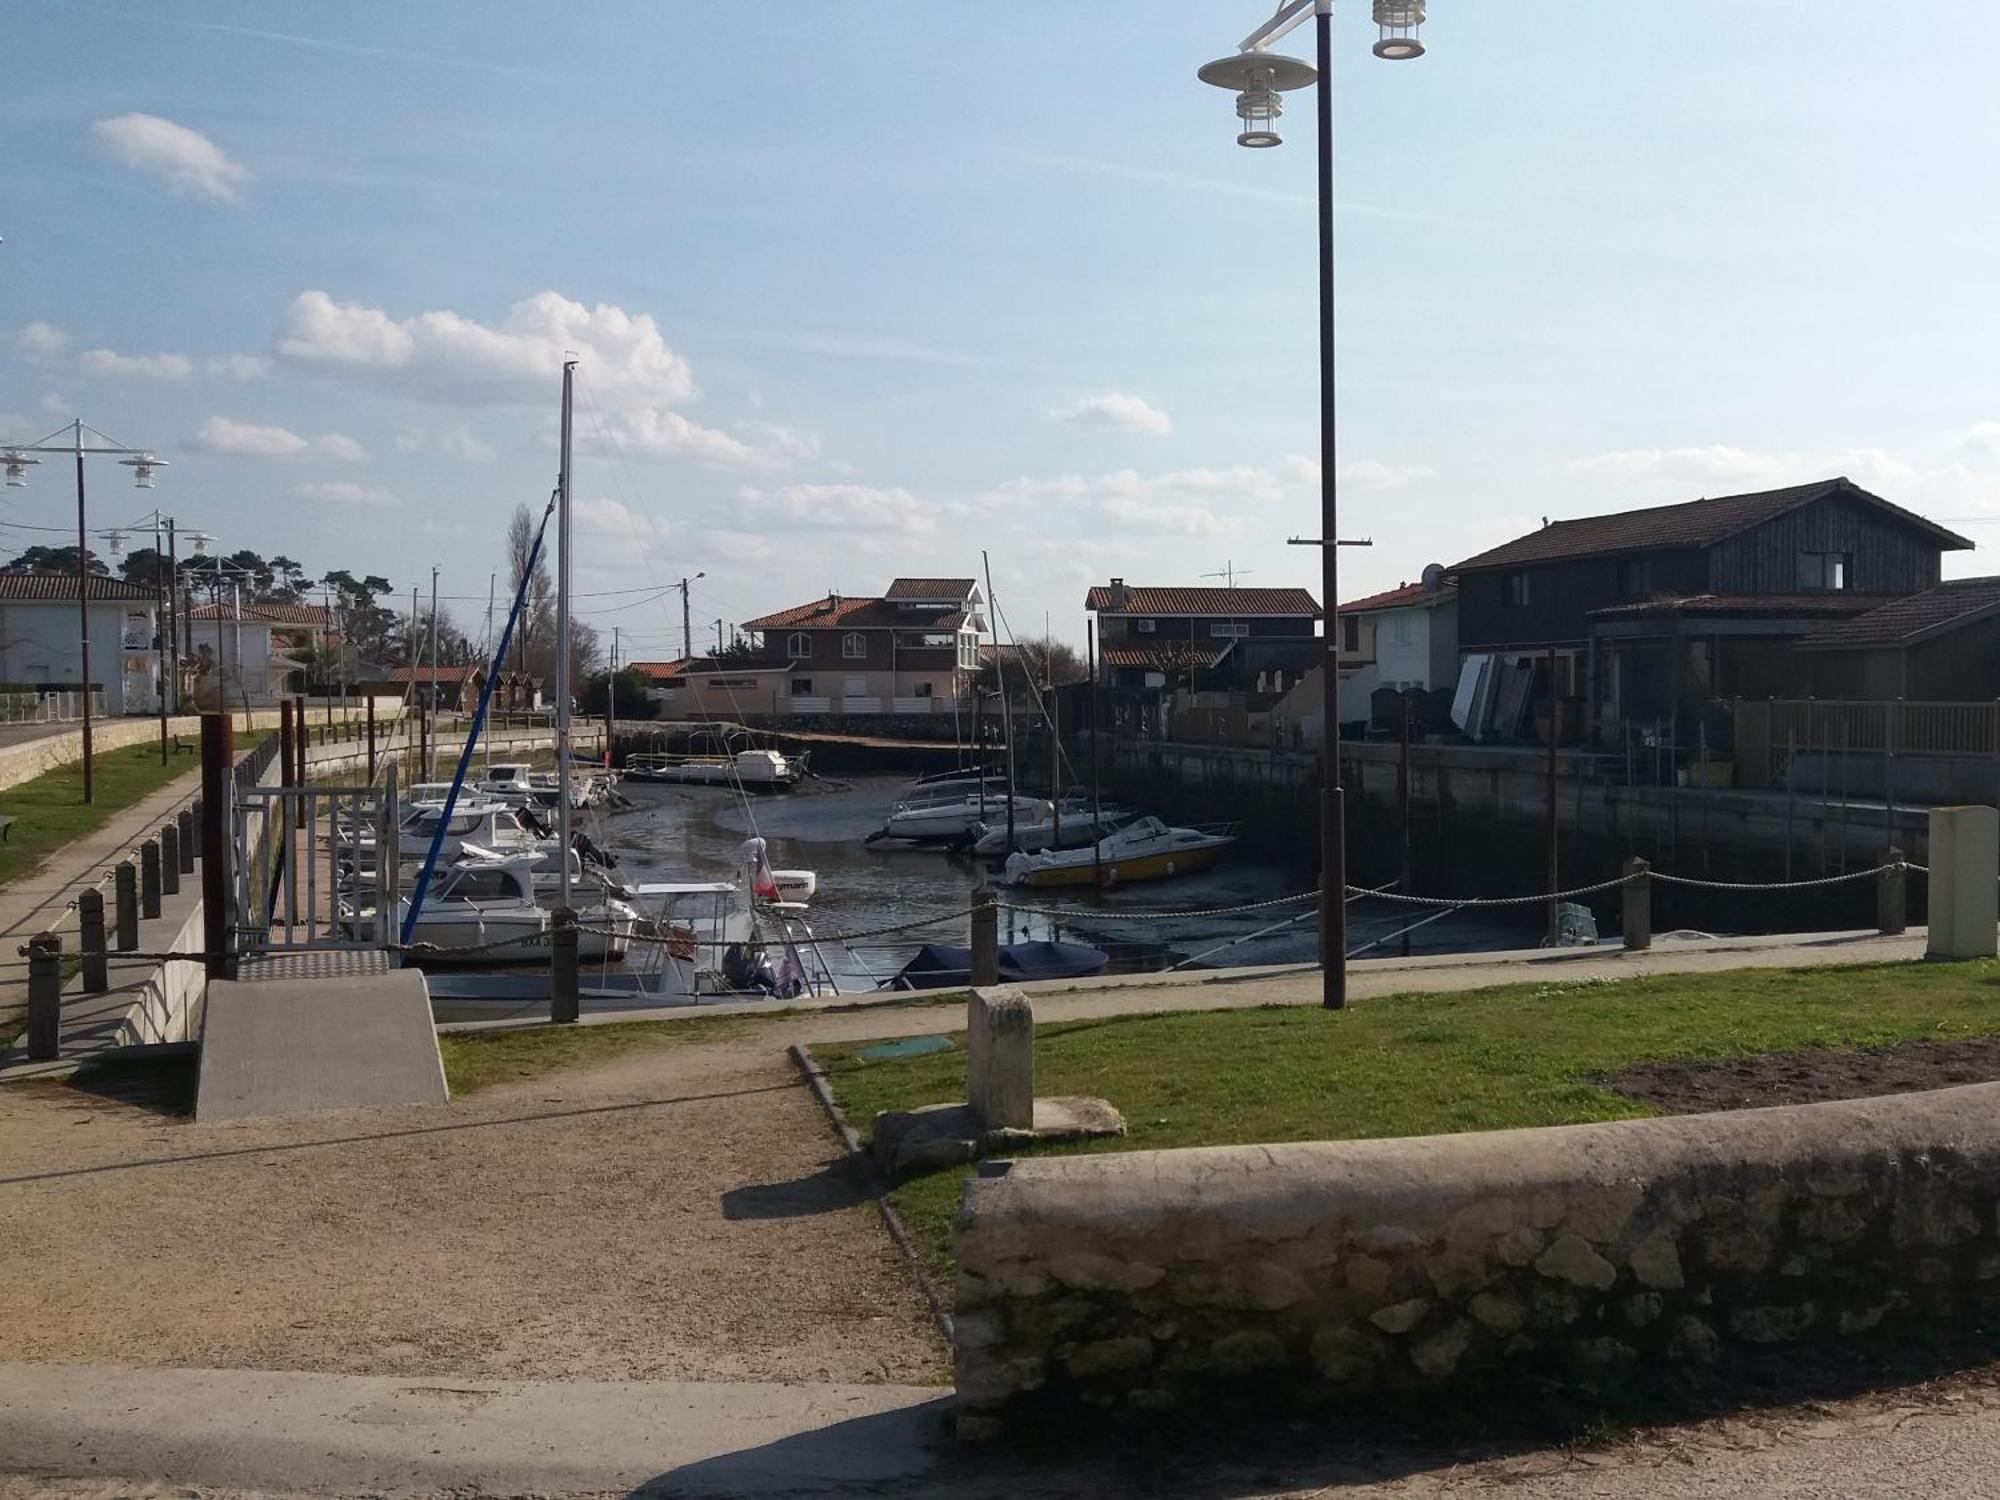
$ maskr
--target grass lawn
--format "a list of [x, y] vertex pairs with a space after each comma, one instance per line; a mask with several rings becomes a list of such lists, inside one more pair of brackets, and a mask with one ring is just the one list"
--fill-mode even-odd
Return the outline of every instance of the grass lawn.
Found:
[[454, 1097], [498, 1084], [541, 1076], [556, 1071], [604, 1063], [633, 1052], [655, 1050], [681, 1043], [711, 1042], [777, 1017], [799, 1015], [789, 1009], [751, 1015], [694, 1016], [666, 1021], [641, 1021], [593, 1025], [554, 1025], [440, 1034], [438, 1039], [449, 1089]]
[[[1294, 1140], [1381, 1137], [1585, 1122], [1653, 1113], [1646, 1105], [1591, 1083], [1591, 1077], [1643, 1060], [1740, 1056], [1810, 1047], [1854, 1048], [2000, 1034], [2000, 961], [1911, 964], [1654, 976], [1612, 981], [1558, 982], [1364, 1001], [1336, 1014], [1302, 1006], [1112, 1018], [1039, 1027], [1036, 1042], [1037, 1093], [1102, 1095], [1126, 1113], [1127, 1138], [1054, 1150], [1127, 1150]], [[964, 1098], [963, 1050], [882, 1061], [864, 1061], [860, 1044], [814, 1048], [851, 1123], [864, 1134], [876, 1112]], [[919, 1177], [895, 1189], [892, 1198], [935, 1264], [949, 1265], [949, 1223], [969, 1168]]]
[[200, 768], [198, 756], [171, 755], [162, 767], [157, 743], [151, 741], [97, 754], [94, 758], [94, 803], [82, 804], [82, 762], [60, 767], [0, 793], [0, 811], [17, 819], [4, 842], [0, 842], [0, 889], [33, 872], [57, 849], [98, 829], [111, 817], [167, 784]]

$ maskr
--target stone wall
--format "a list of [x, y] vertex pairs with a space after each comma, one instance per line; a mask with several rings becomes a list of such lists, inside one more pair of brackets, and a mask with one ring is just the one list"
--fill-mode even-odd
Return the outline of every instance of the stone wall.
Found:
[[1107, 1408], [1139, 1413], [1209, 1409], [1219, 1397], [1324, 1400], [1360, 1393], [1552, 1379], [1601, 1386], [1678, 1367], [1692, 1372], [1747, 1351], [1850, 1341], [1901, 1323], [1963, 1324], [2000, 1304], [2000, 1083], [1877, 1099], [1556, 1128], [1414, 1138], [1031, 1159], [994, 1165], [968, 1183], [954, 1234], [958, 1266], [955, 1362], [963, 1431], [986, 1436], [1026, 1412]]

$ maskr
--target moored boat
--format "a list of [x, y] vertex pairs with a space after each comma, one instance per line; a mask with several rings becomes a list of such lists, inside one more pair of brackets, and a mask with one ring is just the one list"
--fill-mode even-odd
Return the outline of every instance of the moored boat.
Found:
[[[1003, 827], [1007, 814], [1008, 799], [1005, 794], [898, 803], [885, 820], [883, 828], [868, 836], [869, 843], [885, 840], [938, 844], [970, 842], [981, 823], [991, 827], [997, 819]], [[1046, 822], [1053, 818], [1052, 804], [1042, 799], [1018, 796], [1012, 799], [1016, 824]]]
[[1152, 816], [1144, 816], [1098, 840], [1095, 845], [1069, 850], [1011, 854], [1005, 864], [1005, 877], [1010, 884], [1037, 887], [1090, 886], [1101, 880], [1107, 886], [1142, 882], [1199, 872], [1213, 866], [1238, 842], [1233, 832], [1219, 827], [1173, 827]]
[[796, 786], [805, 773], [804, 761], [769, 749], [750, 749], [727, 755], [684, 755], [665, 752], [641, 752], [628, 757], [624, 770], [624, 780], [635, 782], [738, 787], [748, 791], [783, 791]]

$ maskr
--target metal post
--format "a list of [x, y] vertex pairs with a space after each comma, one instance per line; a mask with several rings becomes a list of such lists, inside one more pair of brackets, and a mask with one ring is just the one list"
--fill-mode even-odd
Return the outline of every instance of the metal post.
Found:
[[[429, 677], [429, 702], [434, 713], [438, 700], [438, 589], [439, 569], [434, 565], [431, 570], [431, 591], [429, 633], [430, 672]], [[425, 766], [425, 779], [435, 781], [436, 775], [437, 738], [433, 733], [428, 748], [428, 756]]]
[[104, 898], [101, 889], [93, 886], [80, 893], [78, 904], [82, 987], [85, 993], [102, 994], [108, 989], [108, 969]]
[[998, 984], [998, 921], [997, 894], [991, 886], [983, 886], [974, 892], [974, 903], [970, 919], [971, 951], [969, 980], [973, 987], [992, 986]]
[[94, 802], [93, 737], [90, 672], [89, 578], [86, 521], [86, 498], [82, 436], [83, 425], [79, 419], [74, 425], [75, 448], [80, 641], [82, 801], [86, 804]]
[[282, 785], [290, 785], [293, 780], [294, 757], [293, 740], [295, 732], [293, 702], [288, 696], [280, 700], [280, 779]]
[[184, 808], [176, 816], [175, 822], [177, 833], [177, 865], [180, 873], [185, 874], [194, 872], [197, 841], [193, 808]]
[[[1404, 695], [1400, 698], [1399, 755], [1397, 786], [1400, 850], [1398, 889], [1402, 895], [1413, 895], [1410, 756], [1411, 746], [1411, 720], [1409, 699]], [[1406, 926], [1401, 938], [1401, 953], [1407, 957], [1411, 951], [1411, 932]]]
[[295, 734], [293, 749], [295, 760], [292, 781], [298, 793], [292, 800], [294, 811], [294, 826], [303, 830], [308, 824], [308, 802], [305, 792], [308, 781], [310, 730], [307, 698], [302, 692], [294, 698], [294, 716]]
[[1794, 728], [1788, 731], [1787, 750], [1785, 821], [1784, 880], [1790, 882], [1793, 875], [1793, 855], [1796, 779], [1797, 733]]
[[1324, 715], [1321, 822], [1320, 939], [1324, 1008], [1344, 1008], [1346, 1001], [1346, 945], [1344, 812], [1339, 743], [1338, 678], [1337, 448], [1335, 358], [1333, 129], [1331, 4], [1316, 6], [1318, 290], [1319, 301], [1321, 518], [1322, 595], [1327, 624], [1322, 659]]
[[1625, 867], [1626, 882], [1622, 888], [1622, 914], [1623, 946], [1628, 951], [1638, 951], [1650, 948], [1652, 936], [1652, 884], [1649, 862], [1641, 858], [1635, 857], [1628, 860]]
[[567, 909], [571, 901], [570, 851], [572, 844], [570, 780], [571, 768], [571, 639], [569, 607], [572, 563], [571, 512], [574, 359], [563, 364], [560, 440], [556, 643], [556, 745], [559, 905]]
[[1051, 678], [1045, 684], [1048, 700], [1048, 713], [1046, 721], [1050, 736], [1050, 797], [1052, 808], [1052, 828], [1051, 847], [1061, 849], [1060, 776], [1060, 718], [1054, 683]]
[[365, 709], [367, 772], [369, 785], [373, 785], [375, 779], [377, 767], [375, 700], [371, 692], [365, 699]]
[[551, 1020], [556, 1023], [576, 1023], [580, 1014], [580, 978], [576, 913], [566, 905], [557, 908], [553, 914], [551, 970]]
[[138, 945], [139, 902], [137, 884], [137, 872], [130, 860], [119, 862], [114, 871], [115, 909], [115, 950], [122, 952], [135, 950]]
[[1557, 677], [1558, 660], [1556, 651], [1552, 646], [1547, 653], [1547, 672], [1549, 696], [1546, 759], [1546, 794], [1545, 827], [1548, 892], [1546, 943], [1555, 947], [1560, 940], [1559, 857], [1558, 793], [1558, 757], [1559, 703]]
[[170, 820], [161, 826], [158, 836], [161, 853], [160, 865], [162, 889], [165, 894], [178, 894], [180, 886], [180, 847], [178, 823]]
[[202, 797], [200, 803], [205, 966], [208, 979], [230, 978], [230, 924], [231, 880], [228, 839], [232, 796], [233, 726], [225, 704], [222, 711], [201, 715]]
[[1089, 706], [1092, 818], [1093, 886], [1101, 891], [1103, 885], [1102, 844], [1105, 833], [1102, 820], [1101, 801], [1101, 768], [1099, 738], [1100, 727], [1098, 670], [1094, 619], [1086, 621], [1090, 691]]
[[1879, 932], [1883, 935], [1899, 935], [1907, 928], [1907, 889], [1903, 850], [1892, 845], [1881, 856], [1877, 896]]
[[141, 848], [140, 879], [140, 915], [147, 919], [158, 919], [161, 913], [163, 879], [162, 862], [162, 849], [158, 838], [145, 840]]
[[27, 1051], [30, 1060], [43, 1061], [57, 1059], [60, 1045], [61, 965], [61, 939], [56, 933], [44, 932], [31, 938], [28, 944], [28, 1018]]

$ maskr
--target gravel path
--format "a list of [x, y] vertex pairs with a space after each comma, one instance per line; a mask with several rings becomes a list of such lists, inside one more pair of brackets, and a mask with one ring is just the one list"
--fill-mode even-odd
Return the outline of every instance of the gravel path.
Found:
[[912, 1280], [837, 1158], [836, 1144], [773, 1034], [756, 1042], [652, 1048], [598, 1069], [490, 1089], [444, 1107], [347, 1111], [295, 1120], [197, 1127], [131, 1098], [105, 1098], [50, 1083], [0, 1089], [0, 1285], [11, 1289], [0, 1325], [0, 1361], [548, 1378], [934, 1382], [947, 1379], [947, 1360]]

